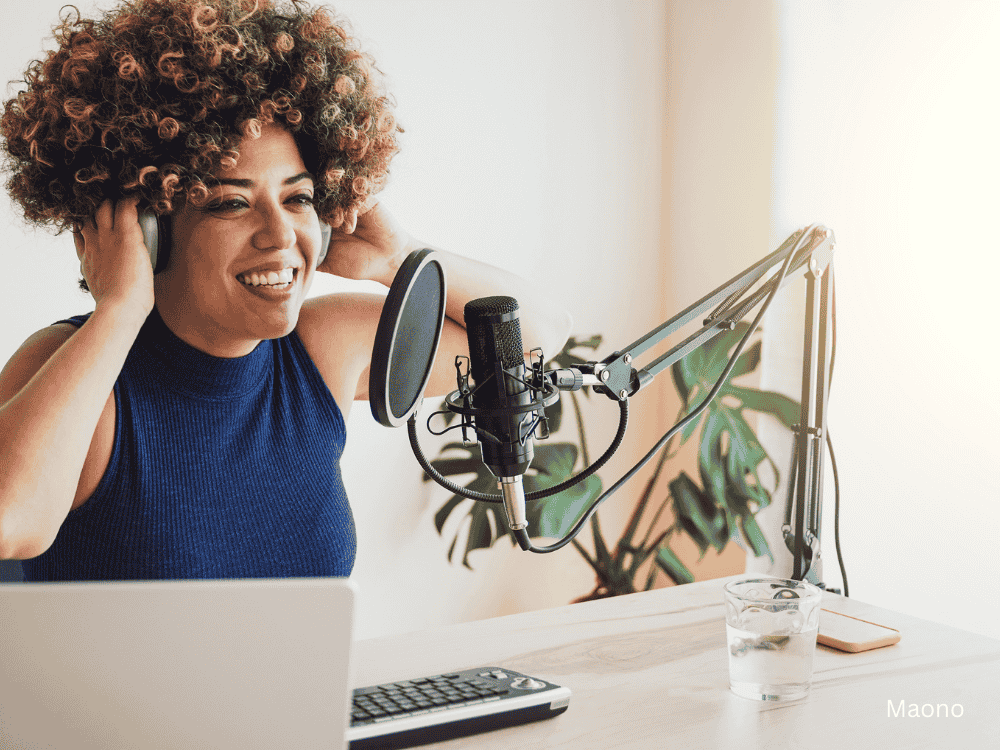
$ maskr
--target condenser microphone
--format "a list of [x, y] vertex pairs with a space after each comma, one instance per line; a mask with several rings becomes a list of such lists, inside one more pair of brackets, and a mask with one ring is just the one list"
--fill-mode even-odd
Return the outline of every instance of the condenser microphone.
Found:
[[499, 481], [509, 526], [515, 531], [527, 527], [522, 477], [529, 467], [534, 454], [531, 435], [534, 418], [532, 411], [512, 411], [532, 404], [532, 394], [525, 380], [524, 356], [517, 301], [511, 297], [496, 296], [473, 300], [466, 304], [464, 311], [470, 354], [470, 373], [475, 384], [472, 394], [472, 403], [476, 411], [474, 426], [481, 450], [483, 462]]

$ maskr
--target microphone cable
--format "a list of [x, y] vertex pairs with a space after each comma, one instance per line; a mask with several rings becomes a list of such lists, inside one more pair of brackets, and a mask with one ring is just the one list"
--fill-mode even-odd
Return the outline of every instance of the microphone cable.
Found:
[[[538, 500], [555, 495], [577, 484], [593, 474], [606, 464], [611, 457], [618, 449], [625, 435], [628, 421], [629, 409], [627, 401], [619, 401], [620, 414], [618, 430], [608, 449], [593, 464], [574, 476], [549, 488], [524, 494], [526, 500]], [[419, 444], [416, 429], [416, 411], [407, 422], [407, 432], [412, 451], [420, 466], [435, 482], [456, 494], [469, 499], [486, 502], [503, 503], [503, 495], [483, 493], [459, 486], [442, 475], [428, 462]]]
[[[839, 527], [841, 499], [839, 476], [830, 430], [826, 428], [826, 442], [829, 453], [834, 485], [835, 502], [834, 521], [834, 534], [835, 546], [844, 589], [844, 596], [849, 597], [848, 579], [842, 553]], [[835, 277], [832, 266], [828, 269], [831, 274], [830, 282], [831, 306], [831, 351], [828, 394], [832, 385], [837, 346], [836, 290]]]

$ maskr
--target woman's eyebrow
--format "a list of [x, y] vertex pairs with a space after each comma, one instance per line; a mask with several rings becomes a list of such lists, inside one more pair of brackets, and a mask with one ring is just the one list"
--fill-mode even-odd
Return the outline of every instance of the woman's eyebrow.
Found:
[[[227, 185], [244, 188], [251, 188], [256, 187], [256, 182], [250, 179], [230, 178], [218, 178], [217, 181], [219, 185]], [[305, 171], [288, 178], [283, 181], [283, 185], [289, 185], [307, 179], [315, 181], [314, 177], [309, 171]]]

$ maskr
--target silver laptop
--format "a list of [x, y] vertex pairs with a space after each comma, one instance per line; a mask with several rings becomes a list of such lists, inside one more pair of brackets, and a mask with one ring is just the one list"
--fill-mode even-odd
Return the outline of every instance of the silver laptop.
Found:
[[355, 589], [350, 580], [313, 579], [39, 584], [0, 585], [0, 747], [66, 750], [242, 748], [341, 748], [345, 745], [350, 695], [350, 665]]
[[348, 743], [354, 750], [401, 748], [551, 718], [567, 710], [571, 694], [567, 688], [500, 667], [481, 667], [352, 689], [350, 666], [355, 588], [348, 579], [290, 579], [0, 585], [0, 748], [72, 750], [139, 748], [146, 750], [342, 748]]

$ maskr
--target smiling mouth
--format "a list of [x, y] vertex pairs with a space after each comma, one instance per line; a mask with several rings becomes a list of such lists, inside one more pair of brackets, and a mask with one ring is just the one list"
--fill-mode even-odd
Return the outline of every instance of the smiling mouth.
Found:
[[245, 286], [254, 289], [258, 288], [280, 290], [287, 289], [293, 284], [297, 274], [297, 269], [288, 266], [280, 271], [258, 272], [252, 272], [239, 275], [237, 279]]

